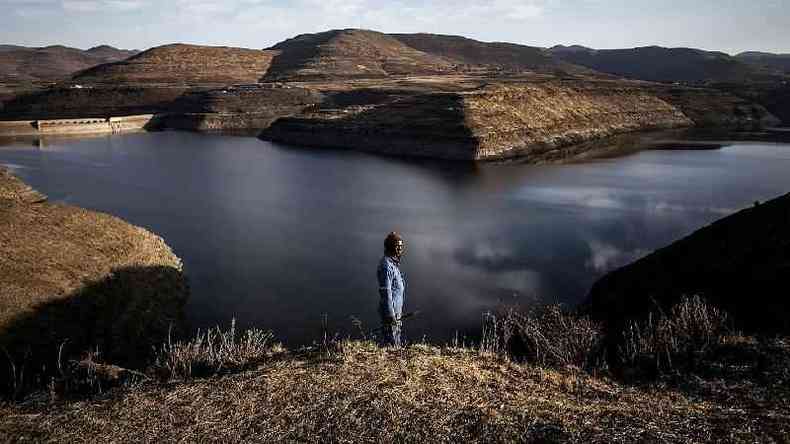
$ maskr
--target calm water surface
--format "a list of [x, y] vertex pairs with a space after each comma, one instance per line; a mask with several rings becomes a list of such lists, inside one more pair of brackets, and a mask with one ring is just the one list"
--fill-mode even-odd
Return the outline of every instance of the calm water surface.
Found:
[[255, 325], [274, 330], [279, 339], [293, 346], [318, 339], [324, 314], [332, 331], [353, 333], [351, 316], [361, 319], [367, 328], [376, 327], [377, 287], [375, 272], [385, 234], [396, 229], [406, 237], [407, 310], [420, 309], [423, 315], [406, 326], [409, 338], [445, 342], [457, 333], [472, 338], [479, 329], [482, 313], [505, 304], [525, 304], [538, 301], [580, 302], [596, 278], [733, 211], [790, 191], [790, 144], [736, 142], [714, 151], [645, 151], [624, 157], [571, 165], [537, 166], [514, 164], [471, 165], [394, 159], [353, 152], [289, 148], [250, 138], [177, 132], [164, 132], [86, 139], [48, 141], [35, 145], [19, 142], [0, 147], [0, 162], [54, 200], [111, 213], [160, 234], [183, 260], [193, 289], [187, 312], [194, 328], [225, 324], [235, 317], [242, 326]]

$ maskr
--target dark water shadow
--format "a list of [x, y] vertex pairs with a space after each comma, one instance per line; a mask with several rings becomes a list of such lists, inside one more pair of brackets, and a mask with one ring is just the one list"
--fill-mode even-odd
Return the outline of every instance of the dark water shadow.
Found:
[[59, 362], [63, 364], [88, 350], [98, 350], [103, 361], [131, 368], [141, 368], [149, 362], [154, 347], [166, 341], [170, 332], [176, 338], [185, 330], [184, 309], [189, 293], [187, 282], [182, 272], [172, 267], [155, 266], [151, 267], [133, 267], [116, 269], [104, 279], [90, 283], [66, 297], [56, 297], [9, 321], [0, 334], [0, 346], [4, 347], [0, 359], [0, 393], [21, 384], [27, 388], [41, 386], [50, 377], [57, 375]]

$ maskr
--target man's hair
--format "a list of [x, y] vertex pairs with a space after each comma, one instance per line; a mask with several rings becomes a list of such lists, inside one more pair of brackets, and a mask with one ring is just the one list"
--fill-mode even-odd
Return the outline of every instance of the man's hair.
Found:
[[385, 252], [390, 253], [394, 253], [399, 240], [402, 241], [401, 236], [396, 232], [390, 232], [387, 236], [384, 242]]

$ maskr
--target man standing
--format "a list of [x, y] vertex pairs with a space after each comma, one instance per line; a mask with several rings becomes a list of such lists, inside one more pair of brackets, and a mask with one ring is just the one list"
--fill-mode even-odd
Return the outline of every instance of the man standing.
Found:
[[380, 299], [379, 310], [382, 320], [382, 345], [400, 347], [401, 343], [401, 319], [405, 296], [405, 279], [399, 267], [401, 258], [405, 251], [405, 245], [403, 239], [395, 232], [391, 232], [384, 241], [385, 253], [380, 262], [377, 271]]

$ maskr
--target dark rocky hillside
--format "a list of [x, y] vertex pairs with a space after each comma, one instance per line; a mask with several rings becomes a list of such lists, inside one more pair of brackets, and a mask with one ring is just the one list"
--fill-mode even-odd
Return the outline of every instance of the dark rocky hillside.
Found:
[[598, 50], [576, 46], [557, 46], [548, 50], [549, 53], [567, 62], [587, 67], [601, 72], [633, 79], [664, 82], [705, 82], [709, 81], [722, 82], [744, 82], [776, 80], [778, 76], [774, 72], [747, 64], [724, 53], [687, 48], [668, 48], [653, 46], [628, 49]]
[[152, 48], [126, 60], [118, 62], [96, 66], [74, 76], [75, 81], [86, 83], [136, 83], [185, 84], [221, 84], [254, 83], [265, 74], [275, 53], [268, 51], [241, 48], [204, 46], [181, 44], [172, 44]]
[[667, 247], [659, 250], [632, 264], [610, 273], [596, 283], [589, 294], [588, 307], [593, 316], [618, 329], [628, 320], [643, 318], [651, 311], [659, 307], [665, 310], [686, 295], [701, 295], [710, 303], [728, 312], [736, 320], [736, 325], [747, 332], [790, 333], [790, 219], [790, 193], [779, 198], [744, 210], [718, 221]]
[[521, 72], [527, 70], [555, 73], [591, 73], [591, 70], [576, 66], [558, 59], [540, 48], [510, 43], [495, 42], [489, 43], [458, 36], [440, 35], [419, 33], [421, 34], [390, 34], [395, 38], [409, 46], [429, 54], [447, 58], [466, 65], [470, 69], [483, 67], [496, 70]]
[[760, 52], [743, 52], [735, 57], [740, 61], [755, 66], [768, 69], [774, 69], [785, 73], [790, 74], [790, 54], [776, 54]]
[[0, 82], [57, 81], [67, 79], [71, 74], [100, 64], [122, 60], [134, 55], [137, 51], [121, 50], [106, 45], [84, 50], [57, 45], [37, 48], [32, 48], [10, 45], [1, 45], [0, 50]]

